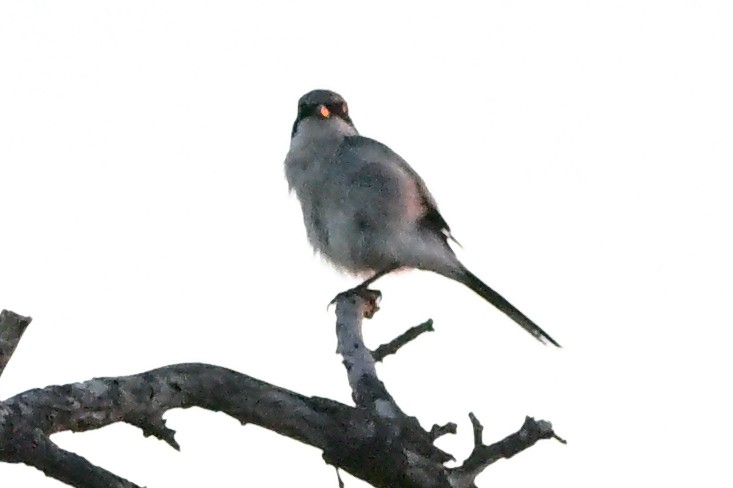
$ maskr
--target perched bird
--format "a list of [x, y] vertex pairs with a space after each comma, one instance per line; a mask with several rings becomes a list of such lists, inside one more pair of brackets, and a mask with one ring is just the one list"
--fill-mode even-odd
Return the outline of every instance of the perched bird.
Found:
[[290, 148], [284, 163], [286, 179], [300, 202], [308, 239], [313, 247], [340, 270], [370, 277], [356, 288], [365, 288], [380, 277], [401, 268], [412, 268], [431, 271], [464, 284], [503, 312], [541, 342], [547, 341], [559, 347], [558, 343], [526, 316], [462, 265], [449, 245], [452, 238], [449, 226], [438, 210], [437, 205], [422, 179], [408, 163], [383, 143], [359, 135], [350, 117], [346, 101], [338, 94], [328, 90], [314, 90], [300, 97], [297, 116], [292, 129]]

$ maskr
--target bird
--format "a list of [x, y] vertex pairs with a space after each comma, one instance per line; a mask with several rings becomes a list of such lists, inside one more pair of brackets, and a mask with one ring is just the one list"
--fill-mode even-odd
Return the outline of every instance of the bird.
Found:
[[450, 244], [459, 242], [452, 236], [450, 227], [439, 211], [437, 204], [422, 178], [404, 159], [384, 144], [359, 134], [351, 118], [347, 102], [336, 92], [317, 88], [305, 94], [298, 100], [297, 115], [292, 128], [290, 146], [284, 162], [285, 175], [290, 192], [294, 192], [300, 204], [308, 240], [311, 246], [337, 269], [358, 276], [369, 276], [354, 289], [365, 289], [380, 277], [400, 269], [414, 269], [430, 271], [461, 283], [500, 310], [540, 342], [561, 347], [553, 338], [514, 306], [465, 267], [458, 259]]

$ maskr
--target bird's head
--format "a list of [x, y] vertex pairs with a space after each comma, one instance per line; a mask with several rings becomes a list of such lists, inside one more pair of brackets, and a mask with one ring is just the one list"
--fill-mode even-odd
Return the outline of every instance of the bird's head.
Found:
[[340, 95], [332, 91], [327, 90], [317, 89], [307, 93], [300, 98], [298, 104], [298, 113], [292, 129], [291, 137], [294, 137], [305, 121], [317, 124], [328, 130], [349, 133], [356, 133], [355, 127], [349, 116], [347, 103]]

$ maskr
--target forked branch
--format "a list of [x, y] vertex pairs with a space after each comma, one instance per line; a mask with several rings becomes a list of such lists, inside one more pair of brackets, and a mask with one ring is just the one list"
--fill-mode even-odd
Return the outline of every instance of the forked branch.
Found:
[[[84, 382], [30, 390], [0, 402], [0, 461], [26, 464], [40, 469], [49, 476], [76, 487], [107, 486], [125, 488], [139, 486], [54, 445], [48, 436], [61, 431], [80, 432], [123, 421], [140, 428], [145, 436], [153, 436], [178, 449], [174, 431], [166, 426], [163, 416], [168, 410], [195, 406], [228, 414], [243, 423], [252, 423], [320, 449], [327, 462], [379, 488], [470, 488], [479, 473], [497, 459], [510, 457], [542, 439], [556, 437], [549, 422], [527, 419], [519, 431], [496, 443], [487, 446], [482, 443], [480, 425], [473, 415], [475, 448], [460, 468], [447, 468], [444, 463], [454, 458], [432, 444], [439, 436], [457, 431], [453, 423], [424, 430], [416, 419], [404, 413], [377, 375], [375, 363], [432, 327], [431, 322], [416, 327], [372, 353], [365, 345], [361, 333], [363, 319], [376, 313], [377, 294], [362, 292], [340, 294], [336, 301], [338, 352], [342, 355], [355, 405], [350, 406], [328, 399], [305, 396], [228, 369], [212, 365], [195, 363], [171, 365], [131, 376], [96, 378]], [[30, 320], [4, 310], [0, 316], [0, 374], [8, 362]]]

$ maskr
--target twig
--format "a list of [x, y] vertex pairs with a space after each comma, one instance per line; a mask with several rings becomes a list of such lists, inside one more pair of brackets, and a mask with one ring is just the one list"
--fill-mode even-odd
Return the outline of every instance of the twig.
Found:
[[482, 446], [483, 442], [483, 428], [482, 424], [478, 421], [477, 417], [471, 412], [469, 414], [469, 418], [472, 424], [473, 429], [474, 443], [474, 447]]
[[444, 435], [449, 434], [456, 434], [457, 430], [457, 424], [452, 422], [442, 425], [434, 424], [430, 431], [430, 437], [434, 440]]
[[465, 488], [472, 487], [475, 479], [486, 467], [502, 458], [509, 458], [532, 446], [541, 439], [548, 439], [557, 437], [552, 428], [551, 423], [543, 420], [537, 421], [530, 417], [526, 417], [525, 421], [519, 431], [508, 436], [504, 439], [488, 446], [481, 443], [482, 427], [475, 416], [471, 415], [471, 419], [474, 429], [474, 441], [477, 442], [472, 452], [460, 467], [451, 469], [450, 477], [452, 488]]
[[388, 343], [381, 345], [371, 353], [375, 361], [380, 362], [387, 356], [396, 353], [399, 349], [425, 332], [434, 331], [432, 318], [427, 320], [427, 321], [419, 325], [412, 327], [402, 334]]

